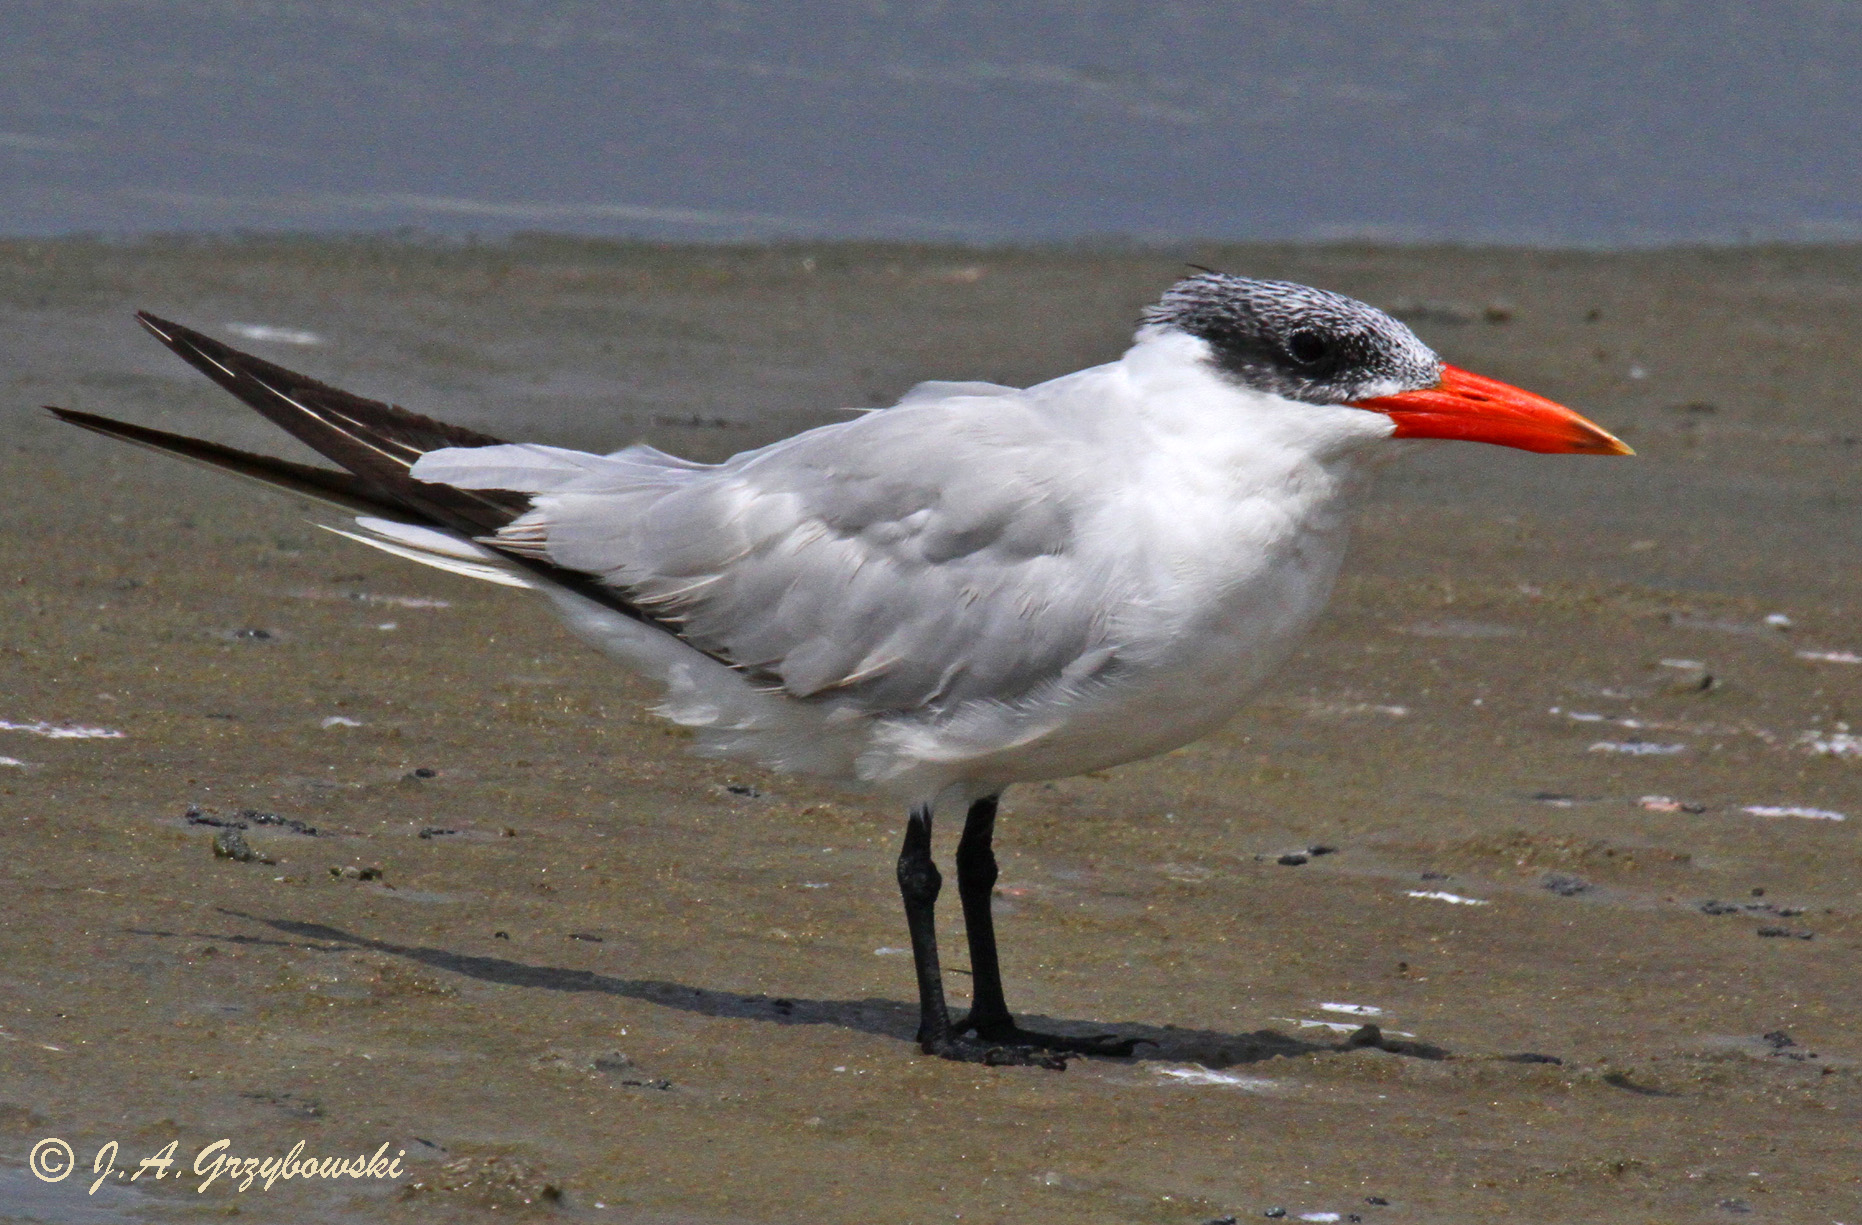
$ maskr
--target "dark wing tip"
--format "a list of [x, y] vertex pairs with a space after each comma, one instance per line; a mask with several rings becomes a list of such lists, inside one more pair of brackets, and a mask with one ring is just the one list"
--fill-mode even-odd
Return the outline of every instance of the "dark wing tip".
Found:
[[201, 334], [146, 311], [138, 310], [135, 315], [136, 321], [148, 332], [172, 350], [182, 354], [184, 344], [193, 339], [206, 339]]
[[352, 473], [321, 468], [227, 447], [221, 444], [120, 421], [94, 414], [47, 405], [46, 410], [63, 422], [115, 439], [355, 512], [391, 518], [408, 518], [408, 509], [395, 498], [392, 492]]
[[414, 480], [408, 472], [422, 454], [441, 447], [498, 445], [502, 439], [439, 421], [387, 403], [361, 397], [234, 348], [210, 336], [139, 310], [135, 319], [180, 358], [293, 436], [418, 514], [471, 537], [495, 529], [528, 509], [528, 497], [494, 491], [470, 491]]
[[274, 383], [287, 387], [294, 384], [307, 388], [325, 389], [323, 385], [307, 377], [233, 348], [203, 333], [144, 311], [137, 311], [135, 318], [142, 327], [185, 361], [244, 400], [237, 385], [243, 376], [262, 385]]
[[249, 355], [242, 354], [210, 336], [143, 310], [137, 310], [135, 317], [138, 323], [152, 335], [169, 347], [179, 352], [185, 347], [206, 350], [223, 350], [267, 366], [271, 365]]
[[[506, 523], [529, 507], [528, 496], [493, 491], [469, 491], [413, 480], [403, 464], [375, 462], [380, 444], [413, 435], [417, 452], [445, 445], [495, 446], [504, 440], [429, 419], [395, 406], [358, 397], [226, 346], [202, 334], [139, 310], [136, 321], [172, 350], [243, 401], [349, 471], [336, 472], [240, 451], [210, 443], [46, 404], [45, 409], [61, 421], [365, 513], [429, 522], [473, 536]], [[682, 637], [675, 626], [655, 620], [619, 592], [586, 575], [513, 553], [515, 561], [627, 616]], [[728, 667], [740, 668], [729, 658], [693, 647]]]
[[123, 436], [120, 431], [138, 429], [99, 415], [50, 405], [43, 405], [44, 410], [63, 422], [110, 436]]

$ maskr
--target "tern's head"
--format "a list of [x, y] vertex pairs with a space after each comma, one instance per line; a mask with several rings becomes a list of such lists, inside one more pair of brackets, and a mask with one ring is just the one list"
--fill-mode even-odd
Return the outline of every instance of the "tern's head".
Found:
[[1631, 453], [1626, 445], [1578, 414], [1533, 394], [1446, 364], [1403, 323], [1382, 311], [1343, 295], [1298, 284], [1207, 272], [1178, 281], [1143, 317], [1147, 328], [1181, 331], [1206, 343], [1209, 362], [1231, 383], [1296, 404], [1356, 407], [1390, 416], [1396, 438], [1448, 438], [1490, 442], [1540, 452]]

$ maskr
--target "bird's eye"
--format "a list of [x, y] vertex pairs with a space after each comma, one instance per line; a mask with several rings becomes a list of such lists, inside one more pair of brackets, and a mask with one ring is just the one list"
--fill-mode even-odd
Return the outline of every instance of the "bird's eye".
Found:
[[1297, 365], [1310, 368], [1323, 364], [1333, 354], [1333, 344], [1326, 336], [1316, 331], [1307, 330], [1294, 333], [1286, 342], [1287, 353]]

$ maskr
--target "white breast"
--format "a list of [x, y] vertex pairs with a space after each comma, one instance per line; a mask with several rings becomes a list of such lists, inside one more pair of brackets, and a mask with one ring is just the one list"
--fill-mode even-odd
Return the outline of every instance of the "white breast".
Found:
[[1017, 781], [1061, 777], [1148, 757], [1197, 739], [1233, 717], [1323, 609], [1345, 552], [1350, 505], [1363, 482], [1358, 460], [1367, 445], [1389, 437], [1388, 420], [1359, 410], [1298, 405], [1230, 387], [1200, 361], [1199, 342], [1178, 334], [1146, 338], [1121, 362], [1059, 381], [1059, 398], [1094, 406], [1101, 464], [1075, 478], [1093, 483], [1098, 495], [1094, 517], [1081, 526], [1081, 566], [1104, 575], [1094, 594], [1108, 619], [1110, 656], [1089, 679], [1030, 704], [975, 704], [942, 719], [901, 718], [884, 721], [860, 761], [862, 775], [901, 790], [924, 793], [958, 781], [977, 794]]

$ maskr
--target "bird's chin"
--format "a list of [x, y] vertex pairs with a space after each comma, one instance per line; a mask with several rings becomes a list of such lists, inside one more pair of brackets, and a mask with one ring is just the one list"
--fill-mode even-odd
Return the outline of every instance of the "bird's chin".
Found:
[[1540, 453], [1627, 455], [1634, 453], [1625, 443], [1583, 416], [1555, 402], [1509, 384], [1444, 364], [1436, 386], [1358, 401], [1353, 407], [1381, 413], [1393, 420], [1395, 439], [1431, 439], [1485, 442]]
[[1355, 460], [1366, 473], [1378, 472], [1403, 458], [1428, 449], [1436, 444], [1435, 440], [1408, 438], [1401, 438], [1393, 435], [1382, 444], [1363, 450]]

